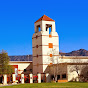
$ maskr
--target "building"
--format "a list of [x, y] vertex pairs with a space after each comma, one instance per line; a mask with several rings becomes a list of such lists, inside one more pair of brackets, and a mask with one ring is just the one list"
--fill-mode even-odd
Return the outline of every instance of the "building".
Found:
[[33, 34], [32, 41], [33, 56], [33, 74], [41, 73], [45, 73], [45, 71], [47, 67], [50, 63], [49, 59], [48, 61], [49, 57], [52, 57], [52, 53], [49, 52], [53, 50], [52, 49], [54, 50], [55, 49], [58, 53], [55, 53], [55, 56], [59, 56], [59, 49], [58, 35], [55, 29], [55, 22], [54, 20], [50, 18], [45, 15], [42, 16], [42, 17], [35, 22], [35, 33]]
[[[87, 78], [88, 74], [87, 76], [88, 70], [87, 71], [88, 62], [88, 56], [60, 56], [59, 53], [59, 41], [58, 32], [57, 34], [55, 26], [55, 22], [54, 20], [50, 18], [45, 15], [42, 16], [42, 17], [35, 22], [35, 33], [33, 34], [32, 41], [32, 45], [33, 55], [32, 57], [26, 56], [22, 56], [24, 57], [19, 56], [15, 57], [14, 55], [14, 57], [10, 57], [12, 60], [12, 58], [17, 59], [17, 58], [20, 60], [18, 61], [10, 61], [9, 64], [14, 66], [15, 68], [15, 74], [17, 75], [23, 73], [26, 75], [30, 74], [28, 73], [34, 73], [32, 74], [37, 75], [37, 73], [46, 74], [44, 73], [49, 73], [51, 77], [52, 80], [54, 78], [52, 77], [57, 77], [57, 78], [60, 82], [75, 81], [75, 80], [78, 81], [80, 76], [81, 77], [80, 81], [81, 80], [86, 77], [87, 79], [88, 77]], [[22, 59], [23, 57], [25, 58], [23, 59]], [[21, 57], [21, 62], [20, 59]], [[23, 60], [25, 59], [26, 61]]]

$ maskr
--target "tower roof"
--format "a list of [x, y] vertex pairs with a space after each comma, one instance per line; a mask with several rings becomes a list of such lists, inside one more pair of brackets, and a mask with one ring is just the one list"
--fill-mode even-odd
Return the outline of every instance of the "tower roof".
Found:
[[55, 21], [49, 17], [45, 15], [42, 16], [42, 17], [38, 19], [35, 23], [41, 21], [41, 20], [48, 21]]

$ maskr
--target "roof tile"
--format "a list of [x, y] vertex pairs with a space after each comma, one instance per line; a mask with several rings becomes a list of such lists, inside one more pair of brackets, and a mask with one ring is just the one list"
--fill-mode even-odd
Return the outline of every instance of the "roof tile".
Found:
[[42, 16], [42, 17], [38, 19], [35, 23], [41, 21], [41, 20], [48, 21], [55, 21], [49, 17], [45, 15]]

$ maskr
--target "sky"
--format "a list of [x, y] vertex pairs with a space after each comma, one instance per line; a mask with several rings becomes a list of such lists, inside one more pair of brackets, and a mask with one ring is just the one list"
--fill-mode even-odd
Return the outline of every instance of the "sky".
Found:
[[56, 24], [56, 30], [59, 36], [59, 47], [61, 52], [70, 52], [74, 50], [83, 49], [84, 49], [88, 50], [88, 0], [0, 0], [0, 50], [4, 49], [5, 50], [8, 52], [8, 55], [25, 55], [32, 54], [32, 36], [34, 32], [34, 22], [44, 15], [44, 14], [55, 20]]

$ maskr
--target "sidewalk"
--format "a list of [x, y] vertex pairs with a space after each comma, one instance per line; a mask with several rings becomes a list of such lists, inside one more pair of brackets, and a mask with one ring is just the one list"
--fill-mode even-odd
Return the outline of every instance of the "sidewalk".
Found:
[[18, 84], [11, 84], [3, 85], [5, 84], [0, 84], [0, 87], [7, 86], [17, 85], [22, 84], [20, 83]]

